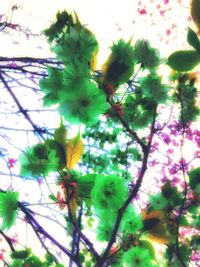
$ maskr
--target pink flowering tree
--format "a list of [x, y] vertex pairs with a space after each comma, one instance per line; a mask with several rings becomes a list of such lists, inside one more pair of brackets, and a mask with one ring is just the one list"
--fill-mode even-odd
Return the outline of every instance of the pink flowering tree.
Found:
[[[2, 170], [1, 174], [9, 179], [9, 184], [2, 185], [0, 196], [1, 238], [2, 246], [0, 257], [5, 266], [58, 266], [139, 266], [198, 266], [200, 260], [199, 251], [199, 235], [200, 155], [200, 132], [198, 128], [199, 108], [198, 71], [192, 71], [200, 62], [200, 41], [196, 32], [189, 28], [186, 38], [192, 49], [175, 51], [165, 60], [161, 59], [158, 50], [152, 47], [148, 40], [126, 41], [121, 39], [111, 47], [110, 55], [100, 71], [96, 69], [96, 57], [98, 53], [98, 43], [94, 34], [80, 22], [77, 14], [64, 11], [57, 14], [56, 19], [44, 33], [50, 46], [56, 57], [51, 59], [0, 57], [0, 77], [6, 111], [7, 118], [12, 115], [26, 120], [21, 129], [17, 122], [15, 127], [1, 127], [3, 142], [1, 148]], [[38, 241], [41, 251], [36, 253], [34, 245], [22, 244], [25, 229], [31, 229], [33, 235]], [[41, 122], [41, 118], [46, 111], [51, 119], [57, 112], [60, 117], [60, 126], [55, 129]], [[26, 101], [22, 100], [19, 87], [26, 91], [25, 97], [36, 99], [39, 108], [32, 110], [26, 107]], [[5, 147], [10, 145], [9, 132], [14, 130], [16, 142], [9, 147], [18, 151], [19, 158], [12, 157]], [[22, 132], [30, 143], [26, 148], [19, 147], [17, 131]], [[199, 22], [198, 4], [194, 0], [192, 13], [195, 23]], [[19, 26], [3, 22], [2, 29], [23, 30]], [[171, 71], [164, 78], [159, 69], [166, 64]], [[28, 195], [21, 191], [22, 181], [24, 186], [31, 186]], [[30, 200], [38, 190], [40, 197], [36, 204]], [[78, 125], [78, 131], [73, 137], [69, 133], [74, 125]], [[15, 113], [9, 109], [10, 98], [15, 106]], [[58, 237], [61, 231], [62, 238]]]

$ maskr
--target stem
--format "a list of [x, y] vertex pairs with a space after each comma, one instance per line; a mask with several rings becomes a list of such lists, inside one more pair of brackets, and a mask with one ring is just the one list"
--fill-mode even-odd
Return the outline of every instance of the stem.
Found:
[[15, 251], [15, 249], [12, 242], [12, 239], [5, 234], [1, 229], [0, 232], [0, 233], [4, 238], [7, 242], [9, 246], [12, 251]]
[[63, 246], [48, 233], [44, 230], [44, 229], [36, 220], [25, 206], [20, 202], [18, 202], [18, 206], [24, 214], [25, 214], [28, 221], [30, 224], [30, 220], [37, 228], [38, 233], [39, 232], [52, 242], [55, 245], [70, 258], [72, 258], [75, 263], [76, 263], [76, 260], [74, 256], [70, 253], [68, 249], [67, 249]]
[[186, 126], [183, 111], [184, 105], [183, 107], [183, 102], [181, 94], [181, 88], [178, 88], [179, 95], [179, 99], [181, 106], [181, 121], [183, 130], [181, 142], [180, 148], [181, 160], [181, 167], [182, 173], [184, 180], [184, 196], [177, 219], [176, 239], [176, 253], [177, 257], [181, 263], [184, 267], [187, 267], [182, 258], [179, 248], [179, 234], [180, 222], [182, 214], [184, 210], [184, 207], [187, 196], [187, 184], [186, 180], [185, 167], [183, 161], [183, 148], [184, 142], [185, 128]]
[[[138, 143], [141, 147], [144, 153], [145, 149], [146, 151], [146, 146], [138, 136], [136, 132], [131, 129], [126, 121], [116, 112], [116, 116], [117, 116], [121, 123], [124, 127], [129, 134], [130, 132], [130, 134]], [[111, 101], [109, 101], [111, 100], [107, 98], [107, 102], [109, 103], [112, 108], [113, 108], [113, 105]]]
[[[42, 246], [46, 251], [48, 254], [53, 254], [51, 253], [50, 253], [49, 249], [47, 247], [44, 242], [41, 238], [38, 232], [37, 231], [37, 227], [35, 227], [34, 223], [30, 220], [28, 220], [28, 221], [36, 235]], [[56, 257], [54, 255], [54, 259], [55, 263], [58, 263], [58, 261]]]

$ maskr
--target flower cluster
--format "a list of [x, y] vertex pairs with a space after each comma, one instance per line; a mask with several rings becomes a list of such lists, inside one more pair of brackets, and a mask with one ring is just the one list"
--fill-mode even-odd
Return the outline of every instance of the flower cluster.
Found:
[[[91, 81], [91, 71], [94, 66], [93, 66], [98, 49], [98, 44], [94, 35], [78, 21], [74, 22], [71, 15], [67, 15], [66, 12], [63, 13], [64, 19], [69, 24], [66, 30], [62, 32], [60, 39], [52, 49], [56, 54], [58, 58], [64, 63], [64, 69], [56, 69], [49, 66], [48, 71], [49, 77], [40, 80], [40, 88], [45, 94], [43, 99], [44, 105], [49, 106], [53, 104], [58, 104], [58, 110], [64, 117], [68, 121], [76, 124], [83, 123], [87, 125], [93, 125], [98, 121], [99, 115], [104, 113], [107, 109], [106, 96], [103, 91], [98, 88], [97, 84]], [[62, 15], [60, 13], [57, 19], [61, 19]], [[55, 22], [55, 27], [59, 27]], [[50, 36], [52, 41], [54, 36]]]
[[103, 65], [103, 82], [107, 85], [113, 84], [116, 89], [120, 84], [122, 84], [128, 81], [128, 80], [132, 75], [134, 70], [135, 60], [135, 56], [134, 49], [131, 45], [129, 41], [127, 44], [124, 40], [119, 40], [117, 44], [115, 44], [111, 47], [111, 51], [112, 51], [109, 57], [107, 62]]
[[58, 168], [59, 163], [59, 159], [57, 155], [55, 150], [49, 148], [49, 146], [45, 144], [38, 144], [34, 146], [27, 149], [25, 153], [20, 156], [21, 170], [21, 175], [24, 176], [28, 177], [30, 176], [37, 177], [41, 175], [47, 176], [49, 172], [56, 171]]
[[151, 47], [150, 43], [146, 40], [138, 40], [135, 45], [135, 56], [138, 62], [142, 64], [141, 65], [142, 67], [150, 70], [151, 71], [155, 69], [160, 63], [160, 57], [159, 52], [158, 50]]

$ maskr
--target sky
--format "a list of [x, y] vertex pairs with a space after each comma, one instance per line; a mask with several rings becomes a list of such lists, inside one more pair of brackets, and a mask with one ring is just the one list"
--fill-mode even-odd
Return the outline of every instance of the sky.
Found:
[[[5, 33], [0, 32], [0, 56], [12, 57], [16, 56], [35, 57], [53, 57], [46, 39], [41, 34], [43, 30], [49, 26], [54, 19], [56, 14], [59, 10], [76, 11], [82, 23], [86, 25], [96, 36], [99, 43], [98, 68], [101, 68], [101, 64], [105, 61], [109, 53], [109, 47], [115, 42], [121, 38], [128, 40], [131, 38], [133, 43], [138, 39], [142, 38], [147, 39], [151, 42], [152, 46], [159, 49], [162, 57], [165, 58], [169, 56], [171, 52], [187, 48], [186, 38], [188, 25], [195, 30], [195, 25], [191, 22], [189, 8], [190, 0], [112, 0], [16, 0], [0, 0], [0, 23], [6, 20], [13, 24], [21, 24], [20, 31], [9, 30]], [[20, 138], [18, 133], [12, 134], [10, 142], [14, 142], [17, 146], [22, 147], [26, 144], [31, 143], [32, 139], [28, 139]], [[25, 188], [22, 198], [28, 197], [30, 201], [35, 202], [35, 194], [26, 195], [33, 187], [32, 182], [22, 181]], [[19, 96], [25, 105], [30, 97], [29, 93], [24, 94], [20, 88], [16, 88], [16, 92]], [[45, 186], [39, 184], [35, 186], [35, 190], [40, 190], [46, 195]], [[46, 125], [54, 126], [52, 117], [48, 116], [45, 120]], [[31, 100], [28, 106], [34, 108], [35, 102]], [[62, 233], [57, 232], [57, 237], [62, 240]], [[27, 29], [31, 30], [29, 34], [24, 34], [23, 30], [27, 31]], [[18, 180], [18, 187], [22, 187], [22, 182]], [[34, 237], [29, 232], [29, 239]], [[33, 115], [34, 120], [39, 119]], [[58, 123], [58, 115], [55, 119]], [[12, 156], [11, 150], [9, 150], [10, 156]], [[17, 8], [12, 10], [13, 5]], [[12, 126], [12, 122], [7, 126]], [[4, 185], [4, 180], [0, 182]], [[8, 121], [3, 122], [5, 125]], [[17, 116], [16, 122], [19, 118]]]
[[[42, 57], [51, 55], [45, 38], [41, 36], [41, 32], [50, 25], [54, 18], [57, 11], [65, 9], [68, 11], [76, 11], [79, 16], [82, 23], [88, 26], [90, 30], [94, 32], [100, 44], [100, 50], [98, 60], [99, 66], [102, 64], [109, 52], [109, 47], [120, 38], [124, 38], [128, 41], [131, 37], [134, 43], [139, 38], [148, 39], [154, 46], [160, 49], [161, 53], [164, 57], [168, 56], [172, 51], [178, 47], [183, 49], [186, 45], [186, 35], [188, 24], [190, 20], [189, 5], [190, 0], [145, 0], [141, 1], [137, 0], [104, 0], [100, 1], [96, 0], [32, 0], [0, 0], [0, 14], [6, 13], [9, 20], [13, 23], [19, 23], [24, 27], [30, 29], [32, 33], [36, 34], [36, 38], [24, 38], [24, 34], [12, 34], [12, 38], [8, 35], [1, 39], [1, 55], [12, 56], [12, 55], [27, 56], [40, 56]], [[12, 12], [11, 7], [14, 5], [18, 8]], [[191, 27], [195, 27], [190, 21]]]

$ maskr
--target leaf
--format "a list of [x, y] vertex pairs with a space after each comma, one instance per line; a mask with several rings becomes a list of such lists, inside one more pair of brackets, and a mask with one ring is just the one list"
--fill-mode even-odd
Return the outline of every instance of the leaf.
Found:
[[77, 179], [77, 181], [80, 191], [80, 195], [83, 197], [89, 197], [92, 189], [94, 185], [96, 176], [96, 174], [89, 174], [82, 176]]
[[180, 72], [185, 71], [189, 71], [191, 70], [200, 63], [200, 53], [196, 51], [188, 50], [190, 51], [178, 51], [174, 53], [169, 56], [167, 64], [173, 69]]
[[45, 95], [43, 99], [43, 102], [45, 106], [49, 106], [53, 104], [57, 104], [59, 100], [58, 92], [61, 90], [63, 83], [63, 72], [60, 70], [56, 68], [50, 67], [48, 67], [48, 73], [49, 77], [40, 80], [39, 83], [40, 88]]
[[46, 145], [48, 145], [49, 149], [53, 151], [55, 151], [56, 155], [56, 156], [58, 159], [58, 166], [59, 170], [62, 170], [65, 166], [66, 161], [65, 152], [64, 148], [61, 145], [61, 144], [56, 141], [52, 139], [46, 139], [45, 142]]
[[24, 250], [13, 251], [11, 254], [11, 258], [16, 259], [26, 259], [29, 255], [30, 257], [31, 251], [31, 250], [32, 249], [28, 248]]
[[200, 167], [197, 168], [192, 170], [191, 170], [189, 174], [189, 183], [190, 187], [194, 190], [199, 183], [200, 185]]
[[196, 33], [191, 29], [190, 28], [188, 32], [187, 39], [188, 43], [192, 46], [199, 52], [200, 52], [200, 42], [198, 37]]
[[19, 193], [17, 192], [8, 191], [6, 192], [0, 192], [0, 216], [3, 220], [1, 227], [1, 229], [8, 229], [12, 227], [12, 225], [14, 225], [17, 215], [18, 203]]
[[52, 194], [48, 196], [50, 197], [49, 198], [53, 201], [57, 202], [57, 198]]
[[66, 168], [69, 170], [73, 168], [80, 159], [82, 155], [84, 152], [84, 145], [81, 139], [80, 134], [80, 130], [76, 137], [73, 138], [69, 140], [66, 146]]
[[59, 128], [55, 130], [54, 135], [54, 140], [58, 142], [63, 148], [65, 151], [65, 147], [67, 142], [67, 131], [63, 123], [63, 121], [61, 117], [60, 124]]
[[145, 240], [140, 240], [140, 245], [145, 248], [148, 249], [148, 250], [150, 254], [152, 259], [155, 260], [156, 260], [155, 251], [154, 247], [153, 246], [149, 241]]

